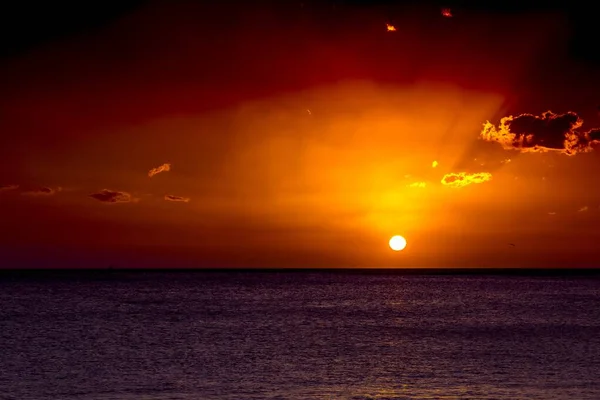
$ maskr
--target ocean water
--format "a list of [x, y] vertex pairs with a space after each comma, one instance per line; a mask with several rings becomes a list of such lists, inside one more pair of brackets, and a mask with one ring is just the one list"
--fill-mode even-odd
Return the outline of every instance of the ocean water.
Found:
[[0, 280], [0, 399], [147, 400], [210, 399], [545, 399], [600, 399], [600, 280], [595, 278], [460, 276], [413, 276], [307, 272], [303, 273], [180, 273], [116, 274], [104, 280], [86, 276], [75, 278]]

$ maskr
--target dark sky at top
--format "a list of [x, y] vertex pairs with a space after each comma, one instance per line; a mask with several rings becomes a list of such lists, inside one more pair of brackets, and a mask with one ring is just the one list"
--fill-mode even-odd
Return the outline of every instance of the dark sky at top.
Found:
[[[64, 37], [92, 31], [150, 2], [149, 0], [123, 0], [116, 2], [92, 0], [82, 2], [70, 1], [42, 1], [24, 0], [3, 2], [0, 8], [0, 56], [9, 57], [40, 45]], [[515, 13], [549, 11], [558, 12], [566, 16], [575, 28], [570, 43], [573, 56], [591, 62], [600, 62], [600, 56], [593, 48], [592, 42], [599, 37], [596, 25], [597, 13], [593, 2], [579, 1], [502, 1], [498, 0], [486, 1], [454, 1], [350, 0], [322, 1], [311, 0], [299, 1], [288, 2], [294, 4], [299, 2], [319, 4], [324, 9], [332, 5], [351, 5], [368, 8], [381, 7], [391, 10], [425, 4], [433, 8], [451, 7], [456, 14], [472, 11], [484, 11], [492, 13]], [[258, 1], [238, 2], [227, 0], [231, 7], [240, 7], [239, 4], [252, 4]], [[212, 3], [202, 0], [195, 0], [199, 2]], [[263, 4], [267, 2], [259, 0]]]
[[117, 2], [95, 1], [76, 2], [70, 1], [52, 1], [42, 2], [26, 0], [5, 2], [0, 7], [0, 27], [1, 31], [0, 48], [2, 57], [7, 58], [49, 42], [70, 36], [92, 31], [98, 28], [141, 5], [144, 1], [137, 1], [125, 0]]

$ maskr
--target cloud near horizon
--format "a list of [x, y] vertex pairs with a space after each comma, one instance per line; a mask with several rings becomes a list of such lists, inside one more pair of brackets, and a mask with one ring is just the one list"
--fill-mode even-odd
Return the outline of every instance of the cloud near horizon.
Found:
[[24, 191], [20, 194], [32, 196], [51, 196], [62, 190], [61, 186], [56, 188], [44, 187], [39, 187], [34, 189]]
[[19, 185], [15, 185], [9, 184], [7, 185], [0, 185], [0, 192], [4, 191], [8, 191], [15, 190], [19, 188]]
[[575, 113], [570, 111], [563, 114], [556, 114], [551, 111], [547, 111], [538, 116], [530, 114], [523, 114], [516, 116], [508, 116], [501, 119], [497, 127], [487, 120], [480, 134], [480, 139], [490, 142], [498, 142], [505, 150], [517, 150], [524, 153], [529, 152], [544, 152], [553, 151], [572, 156], [579, 153], [592, 151], [594, 146], [600, 145], [600, 128], [596, 128], [585, 131], [580, 130], [584, 121]]
[[184, 197], [172, 195], [165, 195], [164, 198], [166, 201], [179, 202], [184, 202], [186, 203], [190, 201], [191, 199], [188, 197]]
[[99, 192], [90, 194], [89, 197], [93, 198], [101, 202], [110, 203], [128, 203], [134, 201], [134, 200], [130, 194], [126, 192], [109, 190], [110, 189], [104, 189]]
[[154, 168], [153, 168], [148, 172], [148, 176], [151, 177], [152, 177], [162, 172], [166, 172], [170, 171], [171, 167], [171, 165], [170, 163], [166, 163]]
[[492, 174], [487, 172], [472, 173], [462, 172], [457, 173], [449, 173], [444, 176], [441, 181], [443, 185], [452, 187], [457, 188], [467, 186], [473, 184], [479, 184], [488, 181], [492, 180]]

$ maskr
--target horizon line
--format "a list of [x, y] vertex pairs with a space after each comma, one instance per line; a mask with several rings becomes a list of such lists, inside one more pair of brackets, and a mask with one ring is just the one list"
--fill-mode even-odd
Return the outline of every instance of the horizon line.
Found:
[[351, 268], [345, 267], [330, 267], [326, 268], [310, 267], [301, 268], [269, 267], [254, 268], [250, 267], [172, 268], [121, 268], [113, 266], [104, 268], [0, 268], [0, 278], [22, 276], [36, 276], [93, 275], [107, 275], [171, 273], [175, 274], [186, 273], [190, 274], [215, 273], [320, 273], [347, 274], [377, 274], [400, 275], [491, 275], [536, 276], [567, 276], [571, 275], [600, 276], [600, 267], [552, 267], [538, 268], [532, 267], [528, 268], [516, 267], [467, 267], [463, 268], [445, 267], [400, 268], [396, 267]]

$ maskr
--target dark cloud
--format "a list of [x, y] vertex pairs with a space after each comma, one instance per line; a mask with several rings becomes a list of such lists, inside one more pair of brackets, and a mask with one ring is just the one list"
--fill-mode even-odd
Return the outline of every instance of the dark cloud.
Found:
[[584, 121], [574, 112], [559, 114], [548, 111], [538, 116], [527, 114], [522, 114], [515, 117], [511, 116], [502, 118], [499, 125], [495, 126], [488, 121], [485, 124], [480, 136], [483, 140], [500, 143], [504, 149], [518, 150], [522, 152], [540, 152], [555, 151], [570, 155], [578, 153], [591, 151], [600, 139], [600, 129], [596, 128], [586, 131], [580, 130]]
[[50, 196], [55, 194], [60, 191], [62, 191], [60, 187], [56, 188], [44, 187], [41, 187], [30, 190], [25, 191], [21, 194], [27, 195], [38, 196]]
[[575, 135], [574, 130], [580, 127], [583, 122], [576, 113], [570, 112], [560, 115], [554, 114], [550, 112], [546, 112], [539, 117], [534, 115], [526, 114], [519, 116], [508, 122], [508, 127], [526, 147], [534, 147], [536, 146], [559, 150], [565, 148], [565, 141], [571, 135]]
[[10, 185], [0, 185], [0, 192], [5, 191], [15, 190], [19, 188], [19, 185], [14, 185], [8, 184]]
[[587, 132], [588, 140], [593, 142], [596, 141], [600, 141], [600, 128], [594, 128]]
[[168, 201], [177, 202], [189, 202], [191, 199], [189, 197], [185, 197], [170, 195], [165, 195], [164, 199]]
[[127, 203], [133, 201], [132, 197], [128, 192], [115, 191], [107, 189], [104, 189], [99, 192], [90, 194], [90, 197], [102, 202], [109, 203]]

